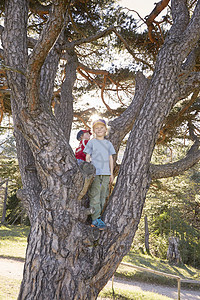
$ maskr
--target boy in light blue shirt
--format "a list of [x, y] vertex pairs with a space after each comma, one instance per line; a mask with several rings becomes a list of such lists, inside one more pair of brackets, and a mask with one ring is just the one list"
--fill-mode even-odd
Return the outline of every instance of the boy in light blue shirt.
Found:
[[98, 119], [93, 124], [93, 130], [96, 136], [96, 137], [88, 142], [84, 150], [86, 154], [86, 161], [91, 163], [95, 166], [96, 170], [96, 175], [88, 191], [89, 199], [90, 203], [90, 207], [94, 209], [95, 212], [91, 215], [92, 219], [92, 226], [98, 228], [102, 230], [106, 228], [106, 224], [101, 220], [101, 214], [104, 206], [108, 188], [109, 182], [112, 183], [114, 178], [113, 175], [113, 159], [112, 155], [116, 153], [112, 143], [104, 138], [106, 134], [107, 130], [106, 122], [102, 119]]

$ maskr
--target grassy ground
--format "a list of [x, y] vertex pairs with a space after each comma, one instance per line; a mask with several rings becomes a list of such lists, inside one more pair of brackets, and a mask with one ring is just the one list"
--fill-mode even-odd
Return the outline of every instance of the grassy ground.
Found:
[[[179, 265], [169, 264], [167, 260], [162, 260], [158, 258], [149, 256], [149, 255], [136, 254], [131, 250], [128, 255], [124, 257], [123, 262], [125, 262], [138, 266], [170, 274], [174, 275], [179, 276], [184, 279], [199, 280], [200, 276], [200, 269], [196, 269], [190, 266], [182, 264]], [[125, 266], [120, 265], [117, 270], [115, 276], [121, 277], [125, 277], [134, 280], [143, 281], [151, 283], [166, 285], [177, 286], [177, 279], [168, 278], [164, 276], [157, 275], [150, 273], [141, 271]], [[191, 286], [191, 284], [181, 283], [182, 286], [186, 287]], [[199, 289], [199, 285], [195, 286]]]
[[[25, 226], [0, 226], [0, 257], [13, 258], [24, 261], [27, 242], [27, 238], [29, 231], [29, 227]], [[147, 255], [135, 254], [134, 252], [130, 251], [128, 255], [124, 257], [123, 262], [127, 262], [139, 266], [179, 276], [183, 278], [196, 280], [200, 278], [200, 270], [194, 268], [189, 266], [183, 265], [178, 266], [170, 264], [166, 261]], [[115, 276], [125, 277], [131, 279], [140, 281], [151, 282], [157, 284], [177, 285], [177, 281], [175, 280], [145, 272], [138, 271], [134, 269], [126, 267], [120, 265], [116, 272]], [[115, 298], [112, 298], [112, 291], [104, 289], [99, 296], [103, 299], [119, 299], [126, 300], [133, 299], [137, 300], [141, 299], [146, 300], [166, 300], [171, 298], [161, 296], [156, 295], [158, 294], [143, 292], [131, 292], [119, 290], [115, 290]], [[0, 300], [16, 299], [19, 289], [20, 281], [11, 279], [6, 277], [0, 276]]]
[[170, 300], [172, 299], [166, 296], [165, 296], [150, 292], [143, 292], [137, 291], [133, 292], [126, 290], [119, 289], [115, 289], [115, 292], [113, 296], [112, 290], [104, 288], [100, 293], [98, 297], [98, 299], [106, 299], [125, 300], [166, 300]]
[[4, 276], [0, 276], [0, 300], [16, 300], [17, 298], [18, 293], [19, 295], [20, 283], [22, 281], [14, 279]]
[[2, 257], [9, 258], [13, 258], [21, 260], [24, 260], [25, 256], [26, 249], [27, 243], [27, 238], [29, 231], [29, 227], [27, 226], [2, 226], [1, 224], [0, 229], [0, 256]]
[[169, 264], [167, 260], [162, 260], [158, 258], [147, 255], [140, 254], [140, 255], [137, 254], [132, 251], [130, 251], [128, 255], [124, 257], [123, 262], [131, 263], [132, 264], [143, 267], [156, 270], [162, 272], [168, 273], [182, 277], [193, 279], [195, 280], [195, 279], [199, 278], [200, 274], [200, 270], [198, 270], [190, 266], [189, 266], [182, 264], [179, 265]]

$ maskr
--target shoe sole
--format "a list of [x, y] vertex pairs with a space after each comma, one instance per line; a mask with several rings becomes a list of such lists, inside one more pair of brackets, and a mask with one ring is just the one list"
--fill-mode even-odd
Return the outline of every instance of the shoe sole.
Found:
[[94, 226], [96, 225], [91, 224], [91, 227], [101, 230], [104, 230], [108, 228], [104, 227], [106, 228], [101, 228]]

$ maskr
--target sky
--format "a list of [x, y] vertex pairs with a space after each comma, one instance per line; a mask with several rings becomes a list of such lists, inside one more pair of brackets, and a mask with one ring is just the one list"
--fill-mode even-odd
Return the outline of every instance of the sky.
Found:
[[150, 12], [154, 9], [156, 3], [161, 2], [158, 0], [120, 0], [119, 3], [122, 6], [126, 7], [130, 9], [132, 9], [138, 12], [142, 18], [143, 18], [151, 13]]

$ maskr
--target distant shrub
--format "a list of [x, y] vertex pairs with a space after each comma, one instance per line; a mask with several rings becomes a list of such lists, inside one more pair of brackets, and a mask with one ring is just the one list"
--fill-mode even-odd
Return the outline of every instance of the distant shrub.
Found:
[[29, 219], [23, 206], [22, 205], [21, 201], [18, 199], [16, 195], [16, 191], [12, 191], [14, 192], [8, 197], [6, 209], [6, 222], [11, 225], [16, 225], [21, 224], [26, 225], [30, 225]]

